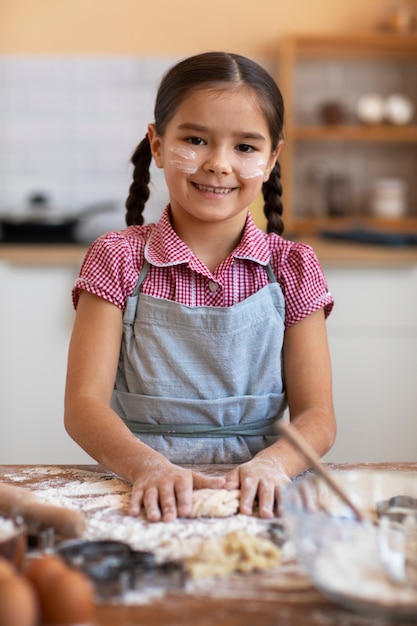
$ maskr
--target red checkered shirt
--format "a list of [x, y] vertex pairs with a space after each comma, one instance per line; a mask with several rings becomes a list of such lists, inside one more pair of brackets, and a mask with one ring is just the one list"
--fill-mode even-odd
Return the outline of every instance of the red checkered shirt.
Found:
[[151, 266], [142, 286], [141, 293], [191, 306], [210, 306], [229, 307], [249, 297], [270, 282], [264, 267], [269, 263], [284, 294], [286, 311], [285, 326], [290, 326], [323, 307], [327, 318], [333, 306], [333, 298], [329, 292], [324, 274], [312, 248], [305, 244], [288, 241], [275, 234], [267, 234], [256, 227], [249, 213], [241, 242], [212, 274], [177, 235], [171, 225], [169, 207], [167, 207], [158, 223], [141, 226], [131, 226], [119, 232], [110, 232], [97, 239], [89, 248], [73, 290], [73, 303], [77, 306], [80, 291], [84, 290], [108, 300], [124, 311], [127, 299], [134, 290], [145, 258], [150, 262]]

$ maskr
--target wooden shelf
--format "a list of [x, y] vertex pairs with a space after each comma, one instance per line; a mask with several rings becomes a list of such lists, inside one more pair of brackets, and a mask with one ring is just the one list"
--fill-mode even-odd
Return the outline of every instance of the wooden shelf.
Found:
[[[326, 75], [330, 63], [334, 77], [341, 69], [334, 98], [343, 102], [341, 86], [346, 75], [346, 101], [354, 91], [356, 97], [367, 90], [378, 89], [369, 78], [369, 68], [375, 61], [375, 75], [379, 77], [386, 71], [379, 63], [386, 63], [392, 70], [392, 62], [399, 63], [404, 70], [403, 80], [414, 79], [417, 68], [417, 34], [397, 34], [381, 32], [368, 33], [352, 33], [333, 35], [295, 35], [284, 40], [280, 52], [280, 69], [278, 82], [283, 93], [287, 111], [287, 118], [285, 130], [285, 145], [280, 158], [281, 162], [286, 233], [314, 235], [327, 228], [350, 228], [356, 224], [361, 213], [361, 223], [373, 228], [392, 229], [396, 232], [417, 232], [417, 180], [414, 175], [414, 164], [417, 160], [417, 120], [407, 126], [395, 126], [387, 123], [373, 126], [354, 123], [327, 125], [315, 122], [316, 111], [308, 111], [309, 102], [319, 102], [320, 91], [313, 97], [304, 98], [304, 90], [310, 89], [314, 82], [305, 82], [309, 71], [313, 76]], [[315, 158], [323, 160], [328, 153], [333, 169], [345, 172], [347, 176], [357, 176], [352, 207], [352, 214], [344, 220], [310, 217], [302, 211], [308, 211], [308, 191], [306, 163], [311, 164]], [[388, 176], [402, 177], [403, 170], [409, 189], [409, 197], [412, 218], [399, 220], [381, 220], [366, 215], [366, 199], [372, 178]], [[323, 81], [323, 98], [331, 101], [331, 83], [329, 77]], [[369, 171], [355, 170], [356, 154], [364, 168], [369, 161]], [[307, 119], [310, 114], [311, 123], [298, 123], [297, 119]], [[361, 65], [365, 65], [364, 76], [360, 75]], [[361, 147], [367, 146], [366, 159]], [[296, 149], [304, 144], [302, 152]], [[390, 167], [388, 157], [394, 160]], [[361, 60], [372, 62], [362, 64]], [[416, 96], [411, 90], [411, 98]], [[349, 146], [341, 146], [345, 141]]]
[[2, 244], [0, 246], [0, 263], [4, 263], [21, 266], [32, 266], [61, 267], [66, 266], [79, 268], [85, 255], [87, 250], [87, 246], [81, 245], [61, 245], [39, 244], [35, 245], [27, 244]]
[[314, 250], [321, 264], [327, 267], [347, 267], [351, 268], [355, 267], [359, 268], [372, 267], [404, 267], [417, 266], [417, 246], [383, 245], [368, 244], [345, 241], [338, 241], [329, 239], [315, 235], [305, 233], [294, 238], [311, 246]]
[[398, 219], [388, 219], [366, 216], [337, 217], [331, 218], [314, 218], [293, 216], [294, 222], [286, 225], [286, 230], [294, 229], [295, 224], [295, 230], [299, 229], [300, 232], [313, 234], [319, 231], [330, 230], [342, 232], [354, 228], [362, 228], [387, 233], [397, 234], [410, 233], [417, 234], [417, 217], [404, 218]]
[[374, 126], [350, 125], [308, 125], [304, 126], [295, 126], [292, 130], [292, 135], [294, 139], [302, 141], [360, 141], [367, 142], [378, 141], [382, 142], [417, 143], [417, 125], [399, 126], [378, 125]]
[[332, 35], [326, 34], [321, 36], [315, 35], [301, 35], [291, 38], [290, 45], [294, 52], [300, 57], [318, 57], [373, 58], [415, 58], [417, 47], [417, 34], [403, 34], [381, 32], [371, 33], [356, 33]]

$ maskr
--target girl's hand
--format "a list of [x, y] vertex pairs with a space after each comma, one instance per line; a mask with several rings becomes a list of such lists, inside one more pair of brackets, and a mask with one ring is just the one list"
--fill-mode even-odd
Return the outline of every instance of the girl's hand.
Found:
[[279, 491], [286, 484], [291, 482], [278, 461], [273, 459], [262, 457], [254, 457], [253, 459], [231, 470], [226, 476], [226, 481], [225, 488], [230, 490], [235, 489], [241, 489], [240, 504], [240, 510], [241, 514], [252, 515], [256, 499], [258, 502], [258, 508], [260, 517], [265, 518], [272, 518], [276, 514], [279, 501]]
[[226, 478], [205, 476], [196, 472], [176, 466], [165, 459], [152, 461], [135, 481], [132, 488], [129, 514], [136, 516], [143, 510], [148, 521], [153, 522], [172, 522], [178, 517], [186, 517], [191, 511], [193, 489], [207, 488], [216, 489], [224, 488]]

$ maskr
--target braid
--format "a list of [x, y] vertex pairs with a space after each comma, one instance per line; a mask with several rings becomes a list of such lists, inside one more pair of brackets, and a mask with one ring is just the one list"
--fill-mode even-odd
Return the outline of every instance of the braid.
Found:
[[282, 194], [281, 173], [280, 163], [277, 161], [268, 179], [262, 186], [262, 190], [264, 201], [264, 213], [267, 219], [267, 233], [274, 233], [281, 235], [284, 229], [284, 224], [282, 219], [283, 207], [281, 199]]
[[149, 186], [150, 178], [150, 174], [149, 170], [152, 157], [148, 137], [146, 136], [137, 147], [132, 156], [131, 161], [134, 166], [133, 175], [133, 181], [130, 186], [129, 193], [125, 203], [126, 211], [126, 222], [128, 226], [133, 225], [142, 225], [144, 220], [142, 214], [150, 194]]

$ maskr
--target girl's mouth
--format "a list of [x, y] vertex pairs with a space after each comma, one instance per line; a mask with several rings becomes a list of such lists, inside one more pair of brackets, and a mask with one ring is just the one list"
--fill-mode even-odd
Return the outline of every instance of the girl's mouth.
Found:
[[230, 193], [235, 189], [233, 188], [206, 186], [195, 183], [192, 184], [200, 191], [208, 193], [212, 193], [221, 195], [225, 195]]

